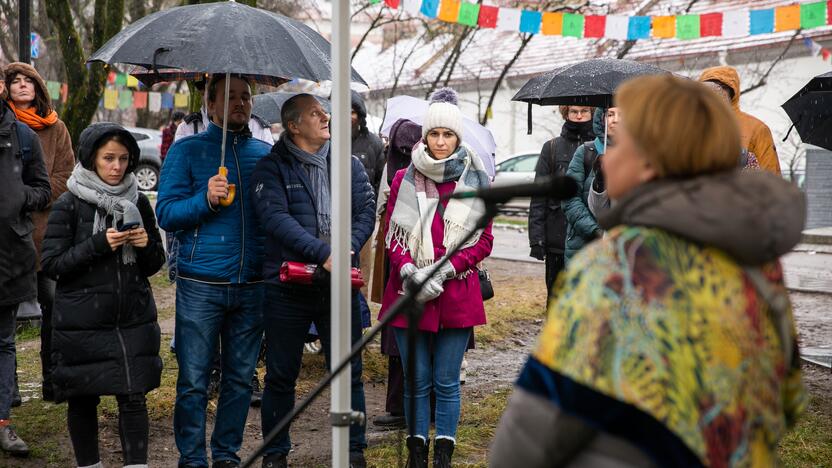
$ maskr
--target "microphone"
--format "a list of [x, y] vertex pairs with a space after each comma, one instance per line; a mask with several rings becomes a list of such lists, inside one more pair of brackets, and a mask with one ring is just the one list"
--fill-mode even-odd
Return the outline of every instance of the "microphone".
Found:
[[441, 199], [458, 199], [479, 198], [488, 203], [502, 204], [513, 198], [524, 197], [543, 197], [561, 200], [566, 200], [577, 194], [578, 186], [575, 180], [567, 176], [544, 177], [535, 182], [511, 185], [501, 185], [472, 191], [448, 194]]

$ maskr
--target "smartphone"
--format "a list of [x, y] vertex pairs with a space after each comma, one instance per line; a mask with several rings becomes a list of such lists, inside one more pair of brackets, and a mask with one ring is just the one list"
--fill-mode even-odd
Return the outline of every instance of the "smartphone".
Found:
[[129, 223], [123, 224], [117, 228], [118, 232], [122, 232], [130, 230], [136, 228], [140, 226], [140, 223], [136, 222], [132, 223]]

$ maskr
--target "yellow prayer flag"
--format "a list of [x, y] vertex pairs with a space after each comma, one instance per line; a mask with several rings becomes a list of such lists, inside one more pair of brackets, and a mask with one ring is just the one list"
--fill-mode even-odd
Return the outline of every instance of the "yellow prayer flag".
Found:
[[174, 97], [174, 106], [177, 108], [183, 108], [188, 107], [188, 94], [182, 93], [176, 93]]
[[443, 21], [456, 23], [458, 20], [459, 13], [461, 5], [461, 0], [442, 0], [439, 11], [438, 18]]
[[139, 84], [139, 83], [138, 79], [131, 75], [127, 75], [127, 87], [130, 88], [138, 88]]
[[556, 13], [544, 12], [542, 16], [541, 31], [543, 35], [562, 35], [563, 17], [563, 13]]
[[775, 31], [782, 31], [795, 30], [801, 28], [800, 5], [791, 5], [789, 6], [777, 7], [775, 10]]
[[652, 19], [652, 35], [656, 38], [674, 38], [676, 35], [676, 16], [654, 16]]
[[105, 89], [104, 94], [104, 108], [108, 110], [115, 110], [118, 106], [118, 94], [116, 90], [112, 89]]

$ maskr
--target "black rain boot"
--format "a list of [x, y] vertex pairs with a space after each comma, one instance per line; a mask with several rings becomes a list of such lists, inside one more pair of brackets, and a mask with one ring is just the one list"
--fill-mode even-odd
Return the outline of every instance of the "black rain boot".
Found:
[[433, 468], [449, 468], [452, 466], [451, 461], [455, 445], [453, 440], [442, 438], [434, 440], [434, 447]]
[[406, 441], [409, 453], [408, 457], [407, 468], [428, 468], [429, 443], [420, 437], [414, 436], [409, 436]]

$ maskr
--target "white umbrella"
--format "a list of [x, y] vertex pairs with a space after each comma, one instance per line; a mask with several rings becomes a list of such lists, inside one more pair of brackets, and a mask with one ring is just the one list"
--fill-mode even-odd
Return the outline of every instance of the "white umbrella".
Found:
[[[495, 158], [496, 142], [491, 132], [476, 121], [463, 115], [463, 128], [464, 134], [461, 139], [474, 150], [480, 157], [489, 175], [494, 178], [495, 172]], [[387, 100], [386, 112], [381, 131], [382, 136], [389, 136], [389, 132], [394, 123], [400, 119], [408, 119], [421, 126], [430, 103], [428, 101], [409, 96], [397, 96]]]

